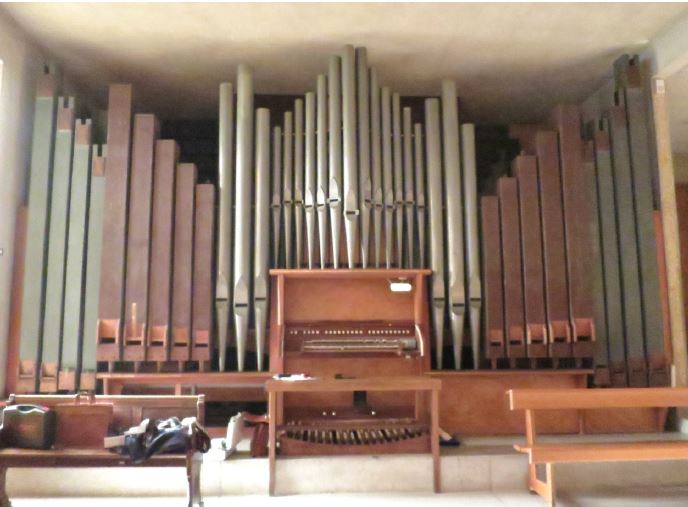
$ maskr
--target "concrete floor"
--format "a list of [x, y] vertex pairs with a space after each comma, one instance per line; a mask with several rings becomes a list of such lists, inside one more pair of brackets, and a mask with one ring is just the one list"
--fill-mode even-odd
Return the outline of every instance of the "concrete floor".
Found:
[[[539, 497], [521, 492], [476, 493], [416, 494], [411, 493], [403, 494], [352, 494], [298, 495], [275, 497], [253, 495], [237, 497], [210, 497], [205, 499], [205, 507], [225, 507], [238, 499], [242, 505], [281, 507], [349, 507], [353, 505], [357, 507], [409, 507], [413, 506], [444, 507], [468, 506], [473, 507], [496, 507], [500, 506], [519, 507], [544, 507], [544, 502]], [[673, 507], [688, 505], [688, 486], [679, 488], [642, 488], [642, 490], [609, 490], [605, 492], [572, 496], [564, 492], [559, 495], [557, 505], [561, 507], [644, 507], [648, 506]], [[100, 507], [122, 507], [123, 498], [46, 498], [42, 499], [12, 499], [13, 507], [87, 507], [96, 505]], [[185, 501], [180, 498], [154, 498], [126, 498], [126, 507], [185, 507]]]
[[[442, 494], [431, 493], [432, 478], [430, 457], [423, 455], [404, 455], [285, 458], [278, 460], [277, 498], [267, 496], [267, 460], [246, 458], [242, 453], [225, 461], [216, 461], [208, 454], [203, 467], [202, 486], [206, 507], [226, 506], [233, 500], [245, 505], [284, 507], [350, 507], [399, 507], [420, 505], [437, 506], [544, 506], [544, 501], [526, 491], [527, 459], [514, 451], [512, 445], [522, 437], [466, 439], [459, 448], [442, 448]], [[64, 506], [143, 507], [184, 507], [185, 474], [183, 469], [119, 468], [106, 471], [95, 469], [10, 469], [7, 479], [9, 495], [15, 507], [58, 507]], [[570, 507], [688, 506], [688, 461], [562, 464], [555, 467], [559, 506]], [[597, 440], [665, 440], [684, 439], [685, 435], [667, 433], [643, 435], [569, 436], [546, 437], [542, 440], [564, 441]]]

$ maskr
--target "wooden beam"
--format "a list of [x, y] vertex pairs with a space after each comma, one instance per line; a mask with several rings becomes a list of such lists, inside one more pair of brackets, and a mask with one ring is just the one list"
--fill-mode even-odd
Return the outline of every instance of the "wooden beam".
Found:
[[658, 160], [660, 199], [665, 241], [665, 255], [668, 283], [674, 372], [672, 384], [676, 386], [688, 386], [688, 350], [686, 340], [685, 317], [683, 302], [683, 296], [679, 232], [676, 203], [674, 172], [665, 81], [661, 79], [652, 79], [652, 100]]

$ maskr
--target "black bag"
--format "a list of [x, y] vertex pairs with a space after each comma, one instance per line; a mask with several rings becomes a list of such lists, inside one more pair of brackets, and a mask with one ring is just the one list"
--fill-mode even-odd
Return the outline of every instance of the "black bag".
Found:
[[54, 443], [56, 428], [56, 413], [47, 407], [35, 405], [24, 404], [22, 405], [9, 405], [2, 410], [2, 424], [0, 428], [0, 441], [3, 447], [9, 447], [35, 449], [50, 449]]
[[185, 453], [189, 451], [198, 451], [204, 453], [210, 449], [210, 439], [204, 428], [193, 418], [185, 419], [181, 422], [178, 418], [174, 417], [163, 420], [159, 420], [152, 423], [149, 420], [144, 433], [126, 435], [124, 446], [118, 448], [118, 452], [129, 456], [134, 463], [141, 463], [157, 454], [164, 454]]

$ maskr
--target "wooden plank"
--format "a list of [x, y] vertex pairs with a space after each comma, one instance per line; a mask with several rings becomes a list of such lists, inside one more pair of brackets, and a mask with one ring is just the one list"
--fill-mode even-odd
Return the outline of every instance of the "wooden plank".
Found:
[[612, 386], [621, 387], [627, 385], [628, 381], [627, 376], [623, 312], [623, 302], [621, 288], [620, 260], [618, 232], [618, 225], [616, 219], [616, 194], [610, 142], [608, 120], [604, 119], [594, 135], [599, 214], [599, 220], [604, 279], [604, 290], [608, 344], [610, 379]]
[[539, 410], [614, 408], [655, 407], [683, 407], [688, 406], [688, 388], [620, 388], [598, 389], [517, 389], [508, 391], [509, 405], [511, 410], [524, 410], [528, 409]]
[[[664, 350], [665, 358], [662, 364], [672, 364], [673, 352], [671, 339], [669, 301], [668, 284], [665, 257], [665, 243], [661, 212], [656, 209], [653, 213], [655, 228], [659, 278], [664, 337]], [[655, 365], [650, 364], [650, 369], [655, 368]]]
[[481, 217], [483, 264], [484, 291], [485, 318], [484, 323], [485, 357], [491, 361], [494, 369], [498, 359], [505, 357], [504, 338], [503, 286], [501, 237], [499, 217], [499, 199], [495, 196], [482, 196], [481, 201]]
[[45, 295], [46, 255], [48, 239], [49, 199], [54, 147], [54, 135], [56, 114], [55, 77], [49, 74], [44, 74], [38, 79], [34, 114], [28, 204], [28, 212], [26, 265], [33, 268], [24, 271], [21, 323], [20, 357], [17, 385], [17, 392], [34, 392], [38, 386], [38, 369], [39, 347], [43, 318]]
[[74, 97], [65, 98], [60, 97], [58, 101], [57, 124], [55, 135], [55, 149], [53, 165], [53, 177], [51, 186], [50, 209], [45, 307], [42, 338], [39, 392], [57, 392], [60, 352], [62, 341], [62, 328], [64, 312], [65, 266], [67, 243], [70, 189], [74, 141]]
[[151, 214], [153, 190], [153, 172], [155, 143], [159, 133], [159, 122], [153, 114], [136, 114], [134, 119], [133, 142], [130, 181], [130, 195], [128, 216], [127, 251], [124, 313], [125, 317], [124, 328], [123, 360], [139, 362], [145, 359], [145, 341], [148, 317], [150, 248], [151, 244]]
[[652, 79], [652, 100], [657, 151], [662, 220], [665, 234], [665, 256], [669, 293], [669, 300], [671, 323], [671, 333], [673, 349], [673, 362], [674, 372], [672, 384], [679, 386], [688, 385], [688, 346], [686, 340], [686, 313], [683, 306], [683, 295], [678, 221], [677, 216], [674, 174], [665, 83], [663, 79]]
[[441, 380], [423, 376], [395, 376], [393, 377], [375, 377], [346, 379], [324, 378], [316, 378], [295, 382], [276, 379], [270, 379], [266, 381], [265, 388], [268, 393], [305, 392], [342, 392], [365, 391], [395, 391], [414, 390], [432, 391], [441, 389]]
[[561, 184], [557, 138], [556, 131], [539, 131], [536, 136], [536, 151], [538, 159], [542, 221], [544, 263], [545, 275], [545, 289], [548, 331], [550, 342], [550, 356], [554, 358], [570, 357], [572, 353], [570, 344], [572, 339], [568, 298], [568, 281], [567, 276]]
[[95, 376], [97, 367], [96, 348], [96, 342], [98, 314], [100, 286], [100, 269], [102, 254], [103, 220], [105, 188], [105, 157], [107, 149], [105, 145], [99, 147], [94, 144], [91, 165], [91, 175], [88, 220], [88, 231], [84, 298], [83, 339], [81, 351], [80, 379], [79, 389], [94, 390], [96, 386]]
[[609, 121], [612, 146], [613, 168], [615, 187], [616, 213], [619, 232], [621, 285], [623, 298], [624, 322], [624, 334], [626, 341], [628, 380], [630, 386], [638, 387], [647, 385], [647, 371], [644, 346], [642, 300], [637, 243], [637, 230], [636, 226], [632, 176], [625, 108], [619, 106], [615, 106], [609, 109]]
[[192, 330], [192, 340], [191, 359], [199, 362], [199, 368], [209, 368], [209, 362], [212, 356], [213, 344], [211, 340], [213, 328], [212, 293], [213, 254], [214, 250], [213, 238], [214, 234], [215, 190], [214, 184], [198, 184], [196, 188], [194, 246], [194, 254]]
[[125, 273], [126, 233], [131, 130], [132, 86], [125, 84], [114, 84], [109, 87], [107, 139], [108, 151], [105, 175], [106, 180], [104, 202], [101, 271], [101, 277], [99, 287], [99, 306], [97, 330], [97, 360], [111, 363], [121, 358], [121, 343]]
[[593, 306], [593, 315], [596, 337], [594, 354], [595, 384], [599, 386], [609, 386], [611, 382], [609, 366], [608, 337], [608, 328], [606, 320], [605, 285], [602, 251], [602, 244], [603, 240], [600, 229], [599, 195], [597, 185], [595, 151], [594, 140], [585, 141], [581, 176], [584, 180], [584, 188], [589, 197], [587, 203], [590, 212], [586, 215], [587, 222], [584, 224], [589, 232], [590, 241], [589, 246], [590, 271]]
[[657, 441], [655, 442], [611, 443], [542, 444], [537, 444], [531, 447], [515, 445], [517, 451], [529, 454], [529, 461], [536, 464], [547, 463], [607, 462], [622, 461], [641, 461], [680, 460], [684, 459], [688, 453], [688, 441]]
[[15, 226], [10, 308], [9, 313], [10, 319], [8, 333], [7, 356], [7, 366], [5, 374], [5, 395], [16, 392], [19, 369], [19, 353], [21, 330], [21, 323], [22, 305], [27, 236], [28, 206], [20, 206], [17, 210]]
[[581, 118], [578, 106], [560, 105], [553, 111], [553, 122], [557, 127], [559, 134], [559, 150], [560, 154], [565, 233], [566, 255], [568, 274], [572, 332], [573, 342], [572, 346], [573, 356], [577, 358], [590, 358], [594, 353], [595, 331], [591, 293], [590, 255], [589, 254], [590, 232], [587, 227], [589, 210], [588, 205], [589, 196], [586, 188], [585, 179], [582, 175], [582, 161], [583, 149], [581, 135]]
[[544, 279], [542, 251], [542, 236], [537, 167], [537, 160], [535, 156], [520, 155], [516, 158], [512, 166], [518, 181], [519, 195], [519, 210], [521, 234], [521, 248], [523, 259], [524, 298], [527, 350], [529, 358], [548, 357], [548, 345], [544, 292]]
[[512, 360], [519, 358], [526, 357], [526, 341], [524, 315], [523, 282], [522, 274], [521, 233], [519, 219], [518, 184], [515, 178], [502, 177], [498, 181], [498, 194], [500, 202], [500, 218], [503, 259], [504, 307], [507, 356]]
[[649, 128], [647, 114], [647, 91], [643, 86], [644, 81], [638, 57], [631, 57], [624, 55], [614, 63], [616, 78], [617, 94], [625, 106], [627, 118], [632, 173], [640, 275], [646, 359], [648, 367], [648, 385], [657, 386], [669, 385], [669, 376], [668, 365], [665, 361], [663, 318], [661, 302], [654, 219], [653, 186], [654, 166], [651, 161]]
[[155, 260], [150, 264], [150, 291], [148, 317], [147, 357], [149, 361], [166, 361], [169, 357], [169, 349], [171, 317], [173, 245], [174, 221], [175, 185], [176, 168], [179, 155], [179, 148], [176, 142], [171, 140], [156, 140], [151, 231], [151, 259]]
[[75, 126], [73, 163], [69, 203], [69, 214], [64, 295], [64, 319], [62, 331], [62, 347], [58, 385], [58, 389], [71, 391], [77, 389], [79, 378], [80, 352], [83, 335], [83, 313], [85, 302], [85, 258], [87, 243], [86, 229], [88, 217], [89, 191], [91, 164], [91, 119], [77, 121]]
[[172, 321], [172, 340], [170, 350], [170, 360], [182, 362], [190, 359], [191, 335], [192, 289], [193, 283], [194, 207], [197, 170], [195, 164], [181, 163], [177, 165], [175, 200], [174, 245], [173, 264]]

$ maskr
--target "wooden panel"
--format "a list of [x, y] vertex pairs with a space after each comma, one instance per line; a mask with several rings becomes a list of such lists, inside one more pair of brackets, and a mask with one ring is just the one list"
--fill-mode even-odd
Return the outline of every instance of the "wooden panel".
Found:
[[500, 218], [503, 258], [504, 300], [504, 308], [507, 355], [511, 359], [526, 357], [526, 344], [524, 314], [521, 243], [521, 234], [519, 220], [518, 186], [516, 178], [499, 178], [498, 183], [498, 192], [500, 203]]
[[91, 172], [91, 119], [77, 122], [75, 128], [75, 140], [70, 195], [68, 232], [64, 295], [64, 320], [62, 332], [63, 338], [58, 386], [59, 390], [76, 390], [78, 383], [79, 358], [83, 334], [83, 312], [85, 301], [85, 258], [87, 243], [86, 229], [88, 213], [90, 172]]
[[661, 442], [606, 443], [556, 444], [538, 444], [532, 447], [519, 447], [520, 452], [529, 452], [531, 463], [542, 463], [555, 462], [560, 463], [593, 462], [634, 461], [679, 460], [684, 459], [688, 453], [688, 442], [682, 441], [663, 441]]
[[502, 267], [502, 254], [499, 215], [499, 199], [495, 196], [483, 196], [481, 200], [481, 213], [484, 291], [485, 317], [484, 335], [485, 345], [485, 357], [492, 361], [492, 367], [496, 366], [495, 360], [505, 357], [504, 340], [503, 282]]
[[195, 164], [182, 164], [177, 165], [175, 208], [173, 274], [172, 313], [172, 340], [170, 354], [170, 359], [178, 361], [186, 361], [190, 358], [193, 269], [194, 215], [195, 190], [197, 171]]
[[106, 180], [103, 225], [102, 249], [97, 351], [98, 360], [112, 362], [120, 359], [123, 309], [126, 239], [127, 207], [129, 171], [132, 99], [132, 85], [116, 84], [109, 87], [107, 139], [108, 151], [105, 175]]
[[74, 97], [66, 98], [60, 97], [58, 101], [57, 126], [55, 134], [55, 148], [51, 189], [45, 306], [42, 336], [40, 379], [39, 388], [40, 392], [56, 392], [57, 388], [60, 352], [62, 341], [62, 329], [64, 309], [65, 267], [70, 186], [72, 168], [74, 128]]
[[97, 368], [96, 347], [100, 274], [100, 269], [102, 254], [103, 221], [105, 184], [105, 162], [106, 146], [102, 146], [99, 151], [97, 146], [93, 146], [88, 223], [88, 236], [85, 283], [83, 335], [84, 335], [81, 353], [81, 378], [78, 388], [92, 390], [96, 388], [95, 373]]
[[[215, 187], [211, 184], [196, 185], [194, 253], [193, 296], [193, 311], [192, 342], [191, 359], [205, 363], [210, 361], [213, 344], [210, 339], [213, 331], [212, 315], [212, 305], [213, 291], [212, 282], [214, 246], [213, 242], [215, 202]], [[209, 368], [209, 363], [204, 366]]]
[[547, 323], [549, 327], [550, 355], [555, 358], [571, 356], [571, 335], [568, 298], [568, 286], [564, 237], [564, 230], [557, 134], [552, 131], [539, 131], [536, 136], [536, 148], [538, 160], [542, 222], [544, 266], [545, 271]]
[[521, 246], [523, 257], [524, 302], [526, 326], [526, 337], [528, 357], [547, 357], [547, 329], [545, 312], [543, 262], [542, 255], [542, 238], [537, 167], [537, 157], [521, 155], [514, 160], [513, 171], [518, 180], [519, 196], [519, 208], [521, 233]]
[[[679, 239], [681, 268], [683, 287], [683, 294], [688, 294], [688, 183], [678, 183], [676, 186], [676, 203], [679, 231]], [[683, 299], [684, 312], [686, 316], [686, 326], [688, 326], [688, 298]]]
[[572, 315], [573, 355], [578, 358], [592, 357], [594, 352], [595, 331], [592, 316], [590, 257], [589, 253], [590, 231], [587, 227], [589, 210], [587, 203], [589, 199], [583, 174], [582, 160], [583, 150], [581, 135], [581, 118], [578, 106], [562, 105], [557, 107], [553, 113], [553, 121], [559, 132], [559, 142], [565, 226], [570, 303]]
[[134, 121], [128, 225], [125, 297], [124, 313], [125, 317], [124, 328], [123, 359], [127, 361], [143, 361], [145, 357], [145, 342], [149, 292], [149, 274], [151, 231], [150, 232], [153, 183], [154, 147], [159, 130], [159, 123], [153, 114], [136, 114]]
[[19, 348], [21, 328], [21, 320], [23, 289], [27, 235], [28, 207], [20, 206], [17, 210], [14, 239], [13, 266], [12, 272], [8, 338], [7, 351], [7, 365], [5, 375], [5, 393], [8, 394], [16, 392], [19, 363]]
[[536, 145], [536, 140], [537, 132], [546, 128], [539, 124], [511, 124], [509, 127], [508, 135], [510, 139], [514, 139], [518, 140], [522, 153], [526, 155], [535, 155], [537, 150]]
[[148, 324], [147, 358], [151, 361], [165, 361], [169, 356], [169, 330], [171, 321], [173, 242], [175, 186], [176, 167], [180, 149], [174, 140], [160, 140], [156, 142], [152, 212], [151, 235], [151, 257], [154, 261], [150, 264], [150, 290]]
[[688, 406], [688, 388], [611, 388], [609, 389], [594, 389], [586, 390], [570, 389], [566, 390], [558, 389], [554, 391], [547, 389], [518, 389], [510, 390], [508, 394], [511, 410], [523, 410], [527, 409], [540, 410], [549, 409], [553, 410], [564, 409], [624, 408], [643, 407], [683, 407]]
[[54, 75], [44, 74], [38, 80], [34, 113], [30, 176], [28, 195], [28, 213], [26, 259], [26, 265], [33, 268], [24, 271], [22, 303], [19, 375], [17, 385], [17, 392], [34, 392], [37, 388], [38, 373], [37, 368], [38, 353], [42, 327], [45, 282], [46, 256], [48, 236], [48, 210], [50, 182], [52, 171], [56, 105]]
[[[538, 388], [538, 393], [547, 388], [557, 388], [575, 390], [585, 390], [588, 370], [524, 370], [520, 371], [496, 370], [498, 371], [434, 372], [429, 374], [442, 380], [440, 415], [440, 425], [445, 431], [462, 435], [506, 435], [525, 434], [525, 423], [523, 413], [510, 411], [505, 392], [510, 389], [521, 388], [525, 389]], [[543, 433], [576, 433], [580, 430], [576, 411], [560, 411], [538, 414], [538, 432]]]
[[[384, 277], [376, 280], [356, 279], [339, 280], [335, 281], [327, 278], [317, 279], [285, 279], [285, 289], [289, 296], [284, 301], [285, 306], [284, 310], [285, 320], [292, 322], [302, 321], [401, 320], [413, 318], [414, 312], [414, 292], [402, 293], [391, 293], [388, 278]], [[332, 290], [336, 285], [336, 291]], [[390, 274], [390, 278], [395, 276]]]

